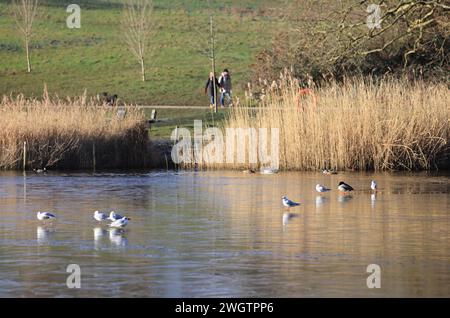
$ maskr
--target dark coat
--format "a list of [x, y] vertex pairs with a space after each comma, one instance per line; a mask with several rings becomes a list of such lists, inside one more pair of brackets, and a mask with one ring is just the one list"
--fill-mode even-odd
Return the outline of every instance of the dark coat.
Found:
[[[206, 83], [205, 90], [205, 94], [208, 93], [210, 97], [211, 96], [214, 96], [214, 90], [213, 79], [212, 81], [209, 77]], [[217, 93], [219, 89], [217, 88], [220, 86], [218, 81], [217, 78], [214, 78], [214, 79], [216, 86], [216, 91]]]

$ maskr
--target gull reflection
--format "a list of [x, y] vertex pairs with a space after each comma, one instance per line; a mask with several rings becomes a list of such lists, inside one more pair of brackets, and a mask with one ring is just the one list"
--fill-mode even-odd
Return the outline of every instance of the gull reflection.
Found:
[[126, 237], [124, 237], [125, 231], [122, 229], [113, 228], [109, 230], [109, 238], [112, 244], [113, 244], [119, 247], [124, 247], [128, 246], [128, 241]]
[[286, 212], [283, 214], [282, 223], [283, 221], [283, 226], [287, 226], [290, 221], [294, 218], [298, 216], [297, 215], [292, 213]]
[[372, 208], [374, 208], [376, 203], [377, 198], [377, 194], [376, 193], [372, 193], [374, 194], [371, 194], [371, 204]]
[[46, 244], [50, 242], [51, 237], [54, 232], [54, 229], [50, 229], [45, 227], [38, 226], [37, 229], [37, 242], [40, 244]]
[[353, 199], [353, 196], [351, 195], [340, 195], [342, 196], [338, 196], [338, 202], [343, 203], [349, 202], [349, 201]]
[[94, 235], [94, 245], [96, 249], [100, 247], [101, 243], [101, 240], [105, 237], [106, 233], [106, 230], [105, 230], [100, 227], [97, 227], [93, 229]]
[[322, 196], [318, 195], [320, 196], [316, 196], [316, 201], [315, 199], [316, 205], [316, 207], [319, 207], [325, 204], [328, 199], [326, 197]]
[[105, 235], [106, 234], [106, 230], [105, 230], [100, 227], [97, 227], [93, 229], [94, 233], [94, 240], [97, 241], [101, 240]]

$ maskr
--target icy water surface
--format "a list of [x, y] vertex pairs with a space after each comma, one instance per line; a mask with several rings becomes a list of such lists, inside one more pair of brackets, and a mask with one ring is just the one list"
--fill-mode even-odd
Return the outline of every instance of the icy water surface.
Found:
[[[199, 172], [153, 173], [102, 173], [38, 174], [0, 173], [0, 297], [136, 297], [355, 297], [416, 297], [425, 296], [450, 297], [450, 176], [446, 174], [364, 174], [354, 173], [326, 176], [320, 173], [282, 173], [274, 175], [248, 175], [237, 172]], [[92, 214], [96, 210], [113, 210], [132, 219], [124, 232], [113, 230], [93, 220]], [[366, 269], [370, 263], [381, 266], [381, 289], [368, 289]], [[69, 264], [78, 264], [81, 269], [81, 289], [68, 289], [66, 268]], [[57, 222], [45, 223], [36, 220], [37, 210], [48, 210], [58, 214]], [[341, 180], [351, 184], [357, 191], [345, 197], [335, 189]], [[281, 205], [282, 194], [303, 204], [287, 212]], [[333, 188], [332, 192], [319, 196], [314, 190], [316, 182]], [[377, 179], [380, 190], [375, 196], [370, 189], [370, 179]]]

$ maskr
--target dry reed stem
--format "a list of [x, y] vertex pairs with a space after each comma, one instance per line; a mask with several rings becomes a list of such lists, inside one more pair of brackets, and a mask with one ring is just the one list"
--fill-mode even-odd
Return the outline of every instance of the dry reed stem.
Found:
[[[263, 101], [261, 110], [235, 109], [225, 126], [247, 128], [280, 128], [280, 168], [286, 170], [314, 170], [328, 168], [343, 170], [360, 170], [433, 169], [437, 160], [449, 154], [450, 122], [450, 101], [448, 88], [441, 84], [427, 84], [420, 82], [409, 83], [396, 80], [385, 80], [377, 85], [370, 80], [358, 79], [347, 80], [342, 84], [333, 83], [316, 91], [317, 105], [314, 105], [312, 98], [298, 96], [298, 83], [287, 74], [278, 83], [279, 88], [271, 92]], [[231, 168], [251, 168], [251, 165], [235, 165]], [[231, 167], [226, 165], [214, 165], [215, 168]], [[298, 98], [302, 98], [299, 108]]]
[[50, 99], [46, 91], [42, 100], [27, 100], [23, 96], [11, 97], [4, 96], [0, 104], [0, 169], [17, 169], [22, 167], [23, 143], [27, 143], [27, 167], [86, 168], [92, 166], [92, 146], [95, 142], [98, 157], [97, 162], [106, 167], [115, 167], [131, 165], [139, 165], [139, 161], [144, 161], [145, 151], [148, 135], [143, 123], [144, 115], [139, 111], [131, 107], [127, 109], [127, 113], [124, 119], [120, 119], [117, 115], [117, 107], [91, 106], [84, 95], [74, 99]]

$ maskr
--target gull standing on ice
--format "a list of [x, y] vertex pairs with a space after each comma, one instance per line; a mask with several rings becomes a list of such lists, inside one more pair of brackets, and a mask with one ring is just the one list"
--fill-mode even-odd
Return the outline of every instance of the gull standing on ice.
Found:
[[371, 188], [373, 191], [377, 191], [377, 184], [373, 179], [371, 182]]
[[301, 204], [299, 203], [297, 203], [288, 199], [286, 196], [283, 196], [282, 199], [282, 204], [286, 207], [288, 208], [298, 206]]
[[95, 220], [100, 222], [103, 221], [107, 220], [108, 218], [107, 214], [103, 213], [104, 212], [95, 211], [93, 216]]
[[278, 173], [278, 169], [268, 168], [261, 168], [260, 171], [261, 174], [269, 175]]
[[124, 217], [120, 219], [115, 221], [110, 224], [110, 227], [117, 228], [123, 228], [127, 225], [130, 218]]
[[322, 193], [326, 192], [331, 191], [331, 189], [327, 188], [324, 186], [320, 184], [317, 184], [316, 187], [316, 191], [320, 193]]
[[107, 218], [113, 222], [119, 220], [123, 218], [121, 215], [115, 213], [115, 211], [111, 211], [109, 217]]
[[45, 220], [54, 219], [57, 217], [53, 214], [49, 212], [39, 212], [41, 211], [37, 212], [37, 219], [41, 221]]

